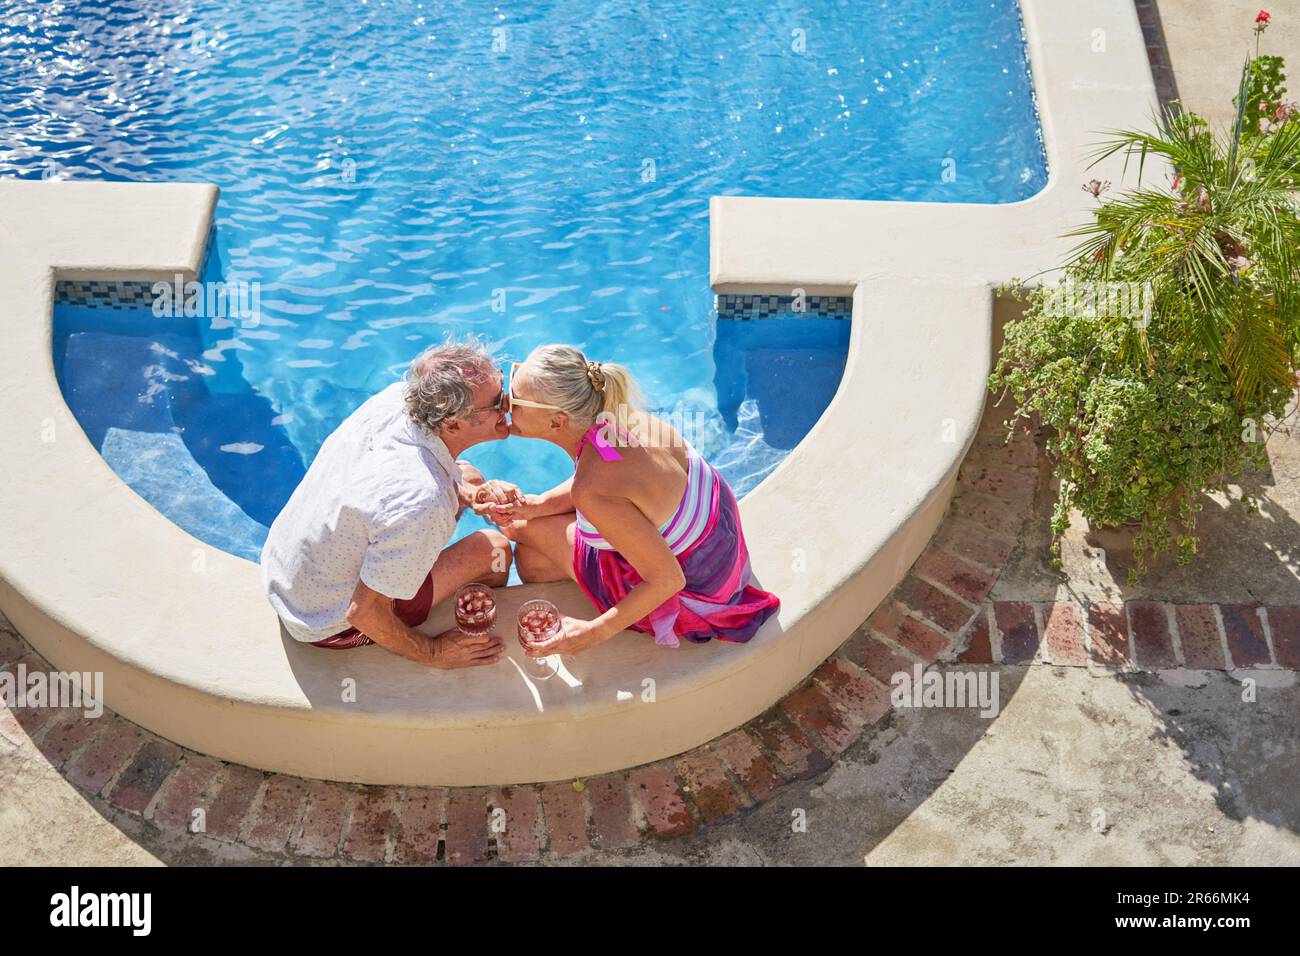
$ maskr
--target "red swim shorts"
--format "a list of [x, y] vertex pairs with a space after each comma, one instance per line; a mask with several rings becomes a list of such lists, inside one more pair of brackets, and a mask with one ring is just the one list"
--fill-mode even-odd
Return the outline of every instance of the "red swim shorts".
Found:
[[[424, 623], [432, 608], [433, 585], [431, 572], [426, 577], [417, 594], [409, 600], [394, 600], [394, 611], [399, 620], [411, 627], [416, 627]], [[334, 635], [315, 642], [310, 642], [312, 646], [334, 649], [343, 649], [359, 647], [376, 643], [355, 628], [349, 628]]]

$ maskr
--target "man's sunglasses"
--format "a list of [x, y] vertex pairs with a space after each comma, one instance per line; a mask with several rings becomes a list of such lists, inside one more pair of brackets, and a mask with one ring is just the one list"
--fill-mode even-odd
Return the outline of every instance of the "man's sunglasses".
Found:
[[[493, 412], [499, 415], [504, 412], [507, 416], [511, 414], [514, 405], [559, 411], [564, 411], [557, 406], [515, 398], [505, 386], [506, 378], [504, 371], [502, 389], [493, 403], [482, 407], [474, 407], [471, 411], [471, 415], [483, 412]], [[509, 376], [512, 381], [515, 372], [523, 363], [511, 362]]]
[[468, 417], [471, 417], [481, 412], [493, 412], [499, 415], [504, 411], [508, 411], [508, 399], [505, 389], [504, 373], [503, 372], [502, 388], [495, 400], [489, 405], [480, 407], [476, 406], [471, 409]]

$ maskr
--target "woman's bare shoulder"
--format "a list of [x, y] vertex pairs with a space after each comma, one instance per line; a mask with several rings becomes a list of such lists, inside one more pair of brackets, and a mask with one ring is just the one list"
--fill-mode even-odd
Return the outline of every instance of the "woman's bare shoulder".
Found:
[[637, 410], [628, 415], [628, 427], [640, 444], [648, 447], [667, 448], [683, 447], [684, 439], [678, 430], [670, 423], [643, 410]]
[[577, 465], [571, 493], [575, 502], [579, 503], [589, 496], [607, 496], [616, 492], [623, 481], [621, 474], [620, 461], [607, 461], [596, 454], [584, 455]]
[[688, 466], [685, 437], [671, 423], [645, 412], [637, 412], [641, 417], [636, 423], [636, 434], [641, 445], [652, 453], [659, 462], [664, 462], [662, 457], [666, 452], [684, 471]]

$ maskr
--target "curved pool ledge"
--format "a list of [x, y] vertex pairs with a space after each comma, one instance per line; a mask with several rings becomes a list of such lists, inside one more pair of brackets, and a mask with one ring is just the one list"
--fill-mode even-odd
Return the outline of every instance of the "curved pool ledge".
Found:
[[[994, 284], [1052, 266], [1067, 245], [1057, 235], [1086, 218], [1090, 198], [1079, 185], [1093, 176], [1120, 181], [1119, 160], [1088, 171], [1079, 160], [1100, 129], [1141, 125], [1156, 101], [1138, 23], [1129, 0], [1096, 0], [1063, 8], [1046, 0], [1022, 3], [1051, 173], [1048, 188], [1028, 201], [1002, 206], [715, 198], [711, 206], [711, 276], [717, 291], [853, 293], [853, 322], [845, 372], [835, 398], [801, 445], [740, 504], [758, 584], [781, 595], [782, 609], [749, 644], [688, 646], [672, 652], [630, 633], [566, 662], [570, 675], [530, 682], [515, 650], [495, 667], [453, 672], [428, 671], [377, 648], [332, 653], [298, 645], [284, 635], [262, 594], [256, 565], [212, 548], [171, 524], [116, 477], [86, 438], [63, 400], [52, 369], [51, 316], [56, 279], [193, 277], [203, 255], [217, 190], [203, 185], [0, 182], [0, 319], [8, 348], [0, 352], [1, 435], [10, 465], [0, 493], [0, 608], [39, 652], [60, 669], [104, 671], [105, 705], [131, 720], [196, 751], [270, 770], [345, 781], [416, 785], [487, 785], [593, 776], [680, 753], [724, 733], [765, 710], [801, 681], [847, 637], [903, 577], [940, 522], [981, 414], [991, 355]], [[591, 613], [573, 586], [534, 586], [500, 591], [503, 620], [525, 595], [541, 589], [573, 614]], [[1093, 54], [1090, 44], [1095, 29], [1107, 30], [1107, 53]], [[445, 606], [423, 628], [434, 633], [449, 623]]]

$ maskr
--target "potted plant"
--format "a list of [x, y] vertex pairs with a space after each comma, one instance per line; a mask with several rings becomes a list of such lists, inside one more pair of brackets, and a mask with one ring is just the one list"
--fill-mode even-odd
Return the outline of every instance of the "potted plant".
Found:
[[[1029, 286], [1015, 280], [1008, 291], [1027, 303], [1023, 317], [1010, 322], [989, 385], [995, 391], [1008, 390], [1018, 405], [1013, 420], [1037, 413], [1050, 430], [1046, 448], [1061, 484], [1052, 519], [1054, 560], [1072, 508], [1078, 508], [1094, 528], [1131, 527], [1134, 559], [1129, 581], [1147, 569], [1147, 557], [1176, 545], [1179, 564], [1188, 562], [1197, 550], [1196, 517], [1202, 492], [1226, 489], [1249, 466], [1267, 465], [1265, 445], [1296, 388], [1300, 340], [1300, 110], [1283, 100], [1285, 77], [1282, 58], [1257, 55], [1244, 66], [1231, 131], [1216, 137], [1201, 118], [1169, 107], [1156, 118], [1156, 132], [1118, 131], [1098, 149], [1094, 163], [1121, 151], [1138, 159], [1138, 188], [1102, 199], [1109, 185], [1095, 181], [1084, 187], [1100, 200], [1091, 223], [1071, 234], [1083, 238], [1067, 259], [1060, 284]], [[1176, 172], [1168, 186], [1142, 186], [1142, 169], [1150, 153], [1167, 159]], [[1256, 510], [1254, 494], [1242, 490], [1247, 509]], [[1257, 39], [1269, 23], [1264, 12], [1256, 24]]]

